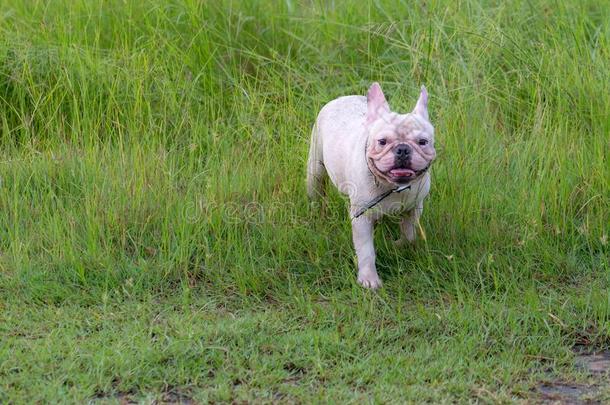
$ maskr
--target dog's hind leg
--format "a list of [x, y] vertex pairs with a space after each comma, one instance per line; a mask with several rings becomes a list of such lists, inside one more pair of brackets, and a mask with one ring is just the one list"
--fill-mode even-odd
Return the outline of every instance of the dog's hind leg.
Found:
[[307, 193], [310, 199], [317, 200], [324, 195], [324, 190], [326, 177], [326, 170], [324, 166], [323, 160], [321, 140], [319, 139], [317, 131], [317, 124], [314, 124], [312, 131], [308, 158], [307, 167], [307, 174], [306, 178], [307, 186]]
[[401, 238], [396, 241], [396, 245], [402, 245], [406, 242], [410, 243], [414, 243], [417, 237], [417, 228], [419, 221], [419, 219], [423, 211], [423, 201], [420, 201], [411, 211], [407, 212], [405, 216], [401, 219], [400, 224], [401, 234]]

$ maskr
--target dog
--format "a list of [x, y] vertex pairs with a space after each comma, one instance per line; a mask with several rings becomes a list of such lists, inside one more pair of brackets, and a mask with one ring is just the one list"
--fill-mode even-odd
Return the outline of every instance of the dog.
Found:
[[325, 180], [328, 176], [338, 190], [349, 197], [353, 241], [358, 263], [358, 282], [366, 288], [375, 289], [383, 285], [376, 270], [373, 235], [374, 225], [382, 216], [389, 214], [400, 216], [401, 239], [397, 242], [415, 242], [418, 222], [423, 210], [423, 202], [429, 192], [431, 181], [429, 169], [436, 156], [434, 145], [434, 128], [428, 119], [428, 91], [422, 85], [419, 97], [412, 112], [404, 114], [391, 111], [379, 83], [375, 82], [371, 86], [366, 97], [353, 95], [340, 97], [326, 104], [320, 111], [312, 131], [307, 166], [307, 194], [314, 201], [324, 195]]

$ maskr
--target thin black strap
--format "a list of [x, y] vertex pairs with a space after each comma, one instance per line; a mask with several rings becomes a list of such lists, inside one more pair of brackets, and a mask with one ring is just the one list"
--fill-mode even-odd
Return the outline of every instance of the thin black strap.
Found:
[[358, 218], [368, 210], [375, 206], [388, 196], [393, 193], [399, 193], [407, 189], [411, 188], [410, 184], [405, 186], [401, 186], [387, 191], [378, 196], [374, 199], [369, 202], [368, 204], [361, 208], [352, 216], [352, 220]]

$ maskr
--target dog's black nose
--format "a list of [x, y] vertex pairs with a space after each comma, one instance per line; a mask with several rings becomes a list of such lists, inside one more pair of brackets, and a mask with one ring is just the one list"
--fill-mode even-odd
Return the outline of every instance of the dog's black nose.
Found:
[[411, 147], [407, 144], [400, 144], [395, 147], [395, 154], [397, 158], [406, 158], [410, 156], [411, 152]]

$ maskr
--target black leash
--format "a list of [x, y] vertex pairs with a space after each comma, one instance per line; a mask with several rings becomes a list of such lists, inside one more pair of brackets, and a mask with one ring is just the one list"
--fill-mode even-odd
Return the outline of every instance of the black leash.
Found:
[[387, 191], [378, 196], [374, 199], [369, 202], [368, 204], [361, 208], [352, 216], [352, 220], [358, 218], [368, 210], [375, 206], [388, 196], [393, 193], [399, 193], [405, 190], [411, 189], [411, 185], [403, 185]]

